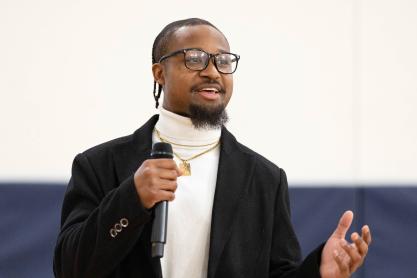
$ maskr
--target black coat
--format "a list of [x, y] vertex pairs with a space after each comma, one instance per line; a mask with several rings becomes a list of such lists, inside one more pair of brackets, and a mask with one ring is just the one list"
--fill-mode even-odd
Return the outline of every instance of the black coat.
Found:
[[[57, 277], [161, 277], [161, 268], [159, 260], [150, 257], [150, 232], [152, 221], [152, 212], [142, 206], [134, 185], [133, 175], [144, 160], [148, 159], [152, 145], [152, 131], [159, 116], [154, 116], [132, 135], [113, 140], [90, 149], [76, 156], [73, 163], [72, 174], [65, 196], [62, 210], [61, 229], [57, 242], [54, 258], [54, 272]], [[259, 277], [319, 277], [319, 265], [322, 246], [317, 249], [299, 266], [300, 248], [290, 221], [288, 190], [286, 176], [284, 171], [263, 157], [237, 142], [233, 135], [223, 128], [221, 138], [221, 146], [219, 166], [212, 215], [208, 271], [208, 278], [221, 277], [228, 278]], [[109, 232], [124, 218], [128, 220], [128, 225], [113, 238]]]

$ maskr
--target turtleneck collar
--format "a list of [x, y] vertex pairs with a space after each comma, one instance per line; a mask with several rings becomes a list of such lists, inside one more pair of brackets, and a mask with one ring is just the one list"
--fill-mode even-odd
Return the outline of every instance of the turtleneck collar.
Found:
[[161, 106], [159, 109], [159, 119], [155, 126], [155, 127], [160, 133], [161, 137], [173, 142], [180, 144], [193, 145], [201, 145], [213, 143], [217, 142], [219, 140], [221, 133], [221, 128], [209, 129], [196, 129], [189, 118], [176, 114], [165, 109]]

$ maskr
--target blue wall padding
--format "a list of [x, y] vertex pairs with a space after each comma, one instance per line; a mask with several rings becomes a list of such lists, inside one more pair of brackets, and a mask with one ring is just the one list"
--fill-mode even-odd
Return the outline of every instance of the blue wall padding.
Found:
[[417, 278], [417, 187], [412, 188], [369, 188], [364, 191], [364, 208], [363, 213], [366, 220], [372, 227], [374, 235], [374, 241], [366, 268], [364, 269], [365, 277], [392, 277]]
[[[353, 278], [417, 278], [417, 186], [409, 187], [392, 186], [388, 187], [334, 187], [300, 187], [290, 188], [290, 194], [293, 223], [302, 247], [303, 255], [306, 255], [319, 244], [327, 239], [336, 227], [339, 218], [346, 209], [354, 210], [355, 218], [351, 231], [357, 230], [364, 224], [370, 224], [373, 234], [373, 243], [364, 266]], [[44, 278], [53, 277], [52, 268], [52, 259], [54, 246], [59, 227], [61, 205], [66, 188], [61, 184], [8, 184], [2, 183], [0, 189], [0, 278], [40, 277]]]
[[24, 277], [41, 278], [53, 277], [52, 270], [52, 255], [59, 226], [61, 205], [65, 189], [64, 185], [62, 186], [31, 184], [19, 185], [15, 184], [11, 185], [0, 185], [0, 278], [17, 278]]

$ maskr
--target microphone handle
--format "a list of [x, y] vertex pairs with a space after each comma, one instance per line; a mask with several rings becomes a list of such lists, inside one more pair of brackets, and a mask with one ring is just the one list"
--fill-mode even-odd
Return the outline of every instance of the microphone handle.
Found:
[[167, 219], [168, 211], [168, 201], [162, 201], [157, 203], [155, 207], [155, 215], [152, 227], [151, 241], [152, 245], [151, 252], [153, 258], [159, 258], [163, 257], [164, 253], [164, 245], [166, 242]]
[[[151, 243], [151, 254], [153, 258], [159, 258], [163, 257], [164, 253], [164, 245], [166, 242], [167, 220], [168, 216], [168, 201], [161, 201], [155, 205], [154, 212], [154, 219], [152, 224]], [[173, 152], [172, 147], [170, 144], [163, 142], [158, 142], [153, 145], [151, 155], [151, 159], [162, 159], [164, 158], [173, 159]]]

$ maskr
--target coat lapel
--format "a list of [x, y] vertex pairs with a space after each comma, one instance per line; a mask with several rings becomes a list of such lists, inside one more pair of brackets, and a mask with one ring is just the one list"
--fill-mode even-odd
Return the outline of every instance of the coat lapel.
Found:
[[138, 168], [143, 162], [145, 160], [149, 158], [152, 147], [152, 133], [155, 125], [158, 119], [158, 115], [154, 115], [141, 127], [137, 130], [135, 132], [124, 144], [120, 144], [114, 151], [113, 155], [115, 162], [116, 171], [119, 182], [121, 182], [128, 177], [135, 173]]
[[239, 145], [233, 135], [223, 127], [221, 139], [221, 148], [216, 188], [213, 205], [211, 231], [210, 238], [210, 245], [208, 269], [208, 278], [214, 278], [225, 245], [231, 235], [234, 216], [239, 207], [240, 202], [245, 195], [254, 169], [254, 161], [249, 154], [245, 153]]

